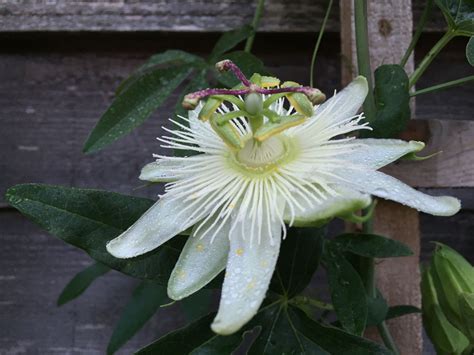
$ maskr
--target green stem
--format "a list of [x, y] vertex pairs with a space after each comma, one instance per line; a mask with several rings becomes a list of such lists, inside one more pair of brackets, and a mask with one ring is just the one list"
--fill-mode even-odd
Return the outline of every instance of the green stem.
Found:
[[314, 70], [315, 62], [317, 54], [323, 35], [328, 18], [332, 7], [333, 1], [334, 0], [329, 0], [328, 6], [326, 10], [325, 16], [322, 23], [317, 39], [313, 52], [310, 69], [310, 86], [313, 87], [314, 83]]
[[474, 75], [472, 75], [467, 77], [451, 81], [436, 85], [426, 88], [418, 90], [410, 94], [411, 96], [415, 96], [447, 89], [452, 87], [464, 84], [469, 82], [474, 81]]
[[247, 38], [247, 39], [244, 50], [246, 52], [251, 52], [251, 51], [255, 36], [260, 20], [263, 11], [265, 0], [259, 0], [255, 11], [253, 20], [252, 22], [253, 34]]
[[409, 82], [409, 88], [416, 84], [416, 83], [428, 67], [433, 60], [439, 53], [450, 41], [450, 40], [456, 36], [456, 33], [452, 30], [447, 31], [441, 38], [432, 48], [425, 57], [410, 77]]
[[410, 44], [401, 60], [400, 64], [403, 68], [405, 66], [419, 39], [422, 33], [426, 23], [431, 14], [433, 6], [433, 0], [427, 0], [427, 2], [422, 15], [417, 26], [415, 33], [411, 40]]
[[383, 340], [383, 341], [387, 348], [389, 348], [395, 355], [399, 355], [400, 354], [398, 350], [394, 340], [391, 335], [387, 325], [384, 320], [383, 322], [382, 322], [378, 325], [377, 326], [378, 331]]
[[367, 21], [367, 0], [354, 0], [355, 30], [357, 53], [357, 58], [359, 74], [365, 77], [368, 83], [368, 94], [364, 102], [363, 108], [368, 122], [373, 122], [375, 118], [375, 102], [373, 94], [372, 74], [370, 62]]

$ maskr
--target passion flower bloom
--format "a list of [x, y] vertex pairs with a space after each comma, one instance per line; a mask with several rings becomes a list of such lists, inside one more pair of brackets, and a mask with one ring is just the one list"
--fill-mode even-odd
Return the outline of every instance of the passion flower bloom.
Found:
[[[181, 117], [186, 123], [171, 121], [180, 128], [173, 130], [164, 128], [170, 135], [159, 139], [165, 148], [178, 149], [198, 153], [187, 157], [156, 155], [157, 160], [143, 168], [139, 179], [168, 182], [165, 194], [128, 230], [108, 243], [107, 250], [116, 258], [131, 258], [151, 251], [188, 228], [193, 227], [169, 280], [168, 293], [170, 298], [179, 300], [201, 289], [226, 268], [219, 309], [211, 328], [218, 334], [230, 334], [238, 330], [256, 314], [266, 294], [278, 257], [281, 241], [285, 237], [287, 226], [315, 225], [334, 217], [348, 214], [371, 205], [371, 195], [395, 201], [432, 215], [448, 216], [456, 213], [460, 208], [459, 200], [447, 196], [433, 197], [415, 190], [396, 179], [376, 170], [407, 154], [421, 150], [425, 146], [422, 142], [387, 139], [358, 139], [344, 135], [362, 129], [370, 129], [363, 121], [363, 114], [357, 114], [368, 92], [366, 78], [358, 77], [344, 89], [322, 104], [310, 108], [315, 111], [308, 117], [297, 114], [304, 108], [289, 106], [282, 94], [276, 99], [268, 101], [267, 108], [278, 115], [273, 124], [263, 111], [259, 125], [245, 117], [245, 113], [237, 112], [240, 106], [256, 113], [254, 100], [235, 95], [230, 106], [223, 103], [216, 107], [219, 117], [227, 117], [226, 123], [234, 136], [230, 137], [211, 122], [198, 119], [204, 108], [201, 103], [185, 117]], [[262, 96], [262, 100], [267, 100], [270, 96]], [[297, 101], [289, 100], [297, 106]]]

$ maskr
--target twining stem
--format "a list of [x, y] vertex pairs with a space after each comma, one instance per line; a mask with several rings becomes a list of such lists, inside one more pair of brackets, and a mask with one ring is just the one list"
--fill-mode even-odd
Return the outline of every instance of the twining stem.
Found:
[[245, 52], [251, 52], [256, 32], [263, 12], [265, 0], [259, 0], [255, 11], [253, 20], [252, 22], [253, 34], [247, 38], [247, 40], [244, 49]]
[[464, 84], [469, 82], [474, 81], [474, 75], [470, 76], [451, 81], [436, 85], [426, 88], [418, 90], [410, 94], [410, 96], [415, 96], [447, 89], [452, 87]]
[[421, 17], [419, 21], [414, 35], [402, 59], [401, 60], [400, 64], [403, 68], [405, 66], [419, 39], [422, 33], [426, 23], [430, 16], [433, 6], [433, 0], [427, 0], [424, 10]]
[[313, 87], [314, 85], [314, 70], [315, 62], [318, 50], [324, 33], [326, 24], [332, 7], [333, 1], [334, 0], [329, 0], [329, 2], [326, 11], [325, 16], [322, 23], [317, 39], [313, 52], [311, 61], [310, 72], [310, 86]]
[[432, 48], [425, 57], [410, 77], [409, 80], [409, 88], [416, 84], [416, 83], [428, 67], [433, 60], [446, 45], [456, 36], [456, 32], [452, 30], [448, 30], [441, 38]]
[[355, 31], [357, 54], [357, 59], [359, 74], [364, 76], [367, 80], [368, 86], [368, 94], [364, 102], [363, 109], [368, 122], [373, 122], [375, 119], [375, 102], [373, 94], [372, 71], [371, 72], [369, 49], [367, 19], [367, 0], [354, 0]]

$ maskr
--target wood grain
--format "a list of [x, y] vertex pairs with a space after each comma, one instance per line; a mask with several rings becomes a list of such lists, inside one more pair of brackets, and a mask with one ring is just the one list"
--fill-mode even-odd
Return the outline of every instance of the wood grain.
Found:
[[417, 130], [405, 133], [406, 138], [418, 139], [427, 143], [426, 148], [418, 155], [423, 156], [439, 153], [432, 158], [422, 161], [401, 161], [388, 166], [382, 170], [388, 174], [398, 178], [410, 185], [416, 187], [474, 187], [474, 122], [465, 121], [415, 120]]
[[[402, 304], [409, 304], [420, 307], [421, 303], [419, 260], [420, 252], [420, 236], [418, 211], [387, 201], [381, 201], [377, 207], [374, 223], [374, 232], [408, 244], [415, 254], [408, 258], [387, 260], [376, 266], [376, 284], [386, 299], [389, 305]], [[381, 64], [398, 63], [410, 42], [412, 33], [412, 23], [411, 0], [381, 2], [374, 0], [368, 0], [367, 12], [369, 36], [370, 57], [372, 69], [377, 68]], [[420, 315], [412, 315], [389, 322], [388, 326], [398, 348], [402, 355], [418, 355], [422, 353], [423, 344], [422, 331], [422, 321]], [[355, 39], [353, 16], [354, 10], [352, 1], [341, 0], [341, 42], [342, 54], [347, 60], [347, 65], [343, 66], [343, 79], [346, 83], [356, 74], [352, 68], [356, 68]], [[381, 341], [376, 329], [369, 328], [366, 334], [369, 338]], [[407, 62], [407, 72], [413, 71], [413, 56]]]
[[[223, 31], [235, 28], [251, 22], [256, 1], [242, 0], [161, 0], [152, 2], [144, 0], [98, 0], [88, 1], [66, 0], [38, 1], [34, 0], [5, 0], [0, 9], [0, 31], [6, 32], [25, 31], [111, 31], [129, 32], [142, 31], [181, 31], [192, 32]], [[260, 30], [270, 32], [314, 32], [318, 30], [327, 5], [327, 1], [299, 0], [295, 1], [277, 0], [267, 0]], [[440, 13], [436, 14], [425, 30], [432, 31], [441, 31], [446, 25]], [[340, 27], [336, 4], [327, 26], [328, 31], [338, 32]], [[425, 2], [421, 0], [416, 0], [413, 8], [416, 19], [420, 16]]]

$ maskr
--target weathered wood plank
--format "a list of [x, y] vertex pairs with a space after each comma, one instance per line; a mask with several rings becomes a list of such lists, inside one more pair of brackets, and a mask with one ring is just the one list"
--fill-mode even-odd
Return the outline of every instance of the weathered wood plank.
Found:
[[416, 120], [416, 130], [403, 134], [408, 137], [426, 142], [428, 146], [418, 155], [423, 156], [440, 153], [431, 158], [423, 161], [401, 161], [386, 167], [383, 171], [402, 180], [412, 186], [421, 187], [474, 187], [474, 122], [464, 121]]
[[[180, 31], [224, 31], [250, 23], [256, 2], [247, 0], [210, 0], [206, 1], [182, 0], [161, 0], [152, 2], [144, 0], [97, 0], [91, 1], [55, 0], [46, 2], [31, 0], [14, 1], [6, 0], [0, 9], [0, 31], [6, 32], [25, 31]], [[268, 0], [266, 6], [260, 29], [269, 32], [314, 32], [318, 30], [327, 5], [326, 1], [300, 0], [296, 1]], [[441, 15], [437, 14], [427, 27], [427, 31], [441, 31], [445, 25]], [[338, 32], [339, 26], [337, 4], [327, 25], [329, 31]], [[416, 0], [413, 10], [416, 19], [420, 16], [425, 2], [421, 0]]]

